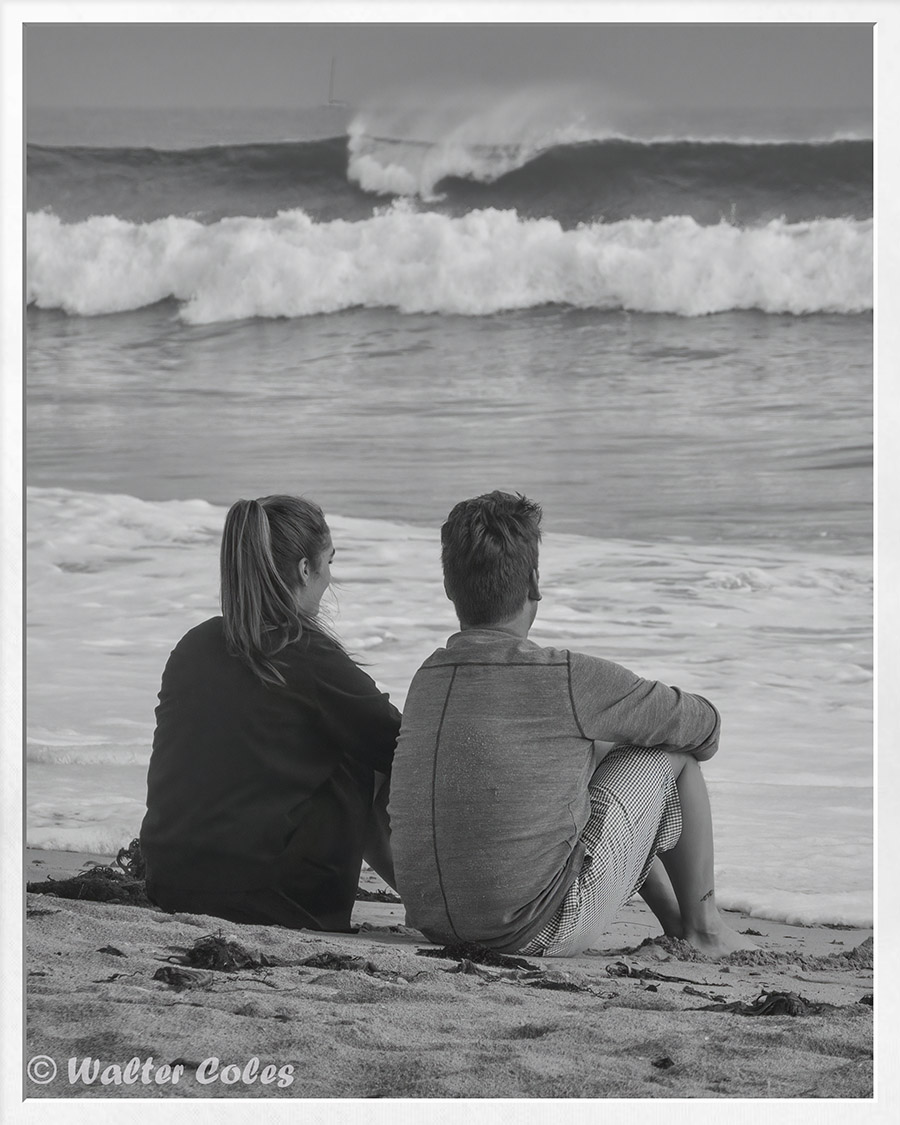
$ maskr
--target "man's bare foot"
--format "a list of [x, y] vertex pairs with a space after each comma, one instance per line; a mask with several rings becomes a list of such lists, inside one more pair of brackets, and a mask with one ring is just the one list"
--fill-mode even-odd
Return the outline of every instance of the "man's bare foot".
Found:
[[737, 932], [729, 926], [720, 917], [720, 925], [712, 931], [684, 931], [683, 939], [709, 956], [714, 957], [724, 956], [736, 951], [757, 949], [758, 945], [748, 937]]

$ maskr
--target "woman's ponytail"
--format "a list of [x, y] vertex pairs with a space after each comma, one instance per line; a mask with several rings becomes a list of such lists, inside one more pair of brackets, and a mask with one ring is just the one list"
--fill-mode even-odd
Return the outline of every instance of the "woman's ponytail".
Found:
[[304, 621], [297, 604], [298, 564], [303, 557], [315, 564], [330, 534], [319, 506], [300, 498], [285, 496], [274, 496], [256, 500], [238, 500], [226, 515], [220, 554], [221, 600], [226, 642], [229, 650], [243, 659], [264, 683], [284, 684], [284, 678], [272, 658], [286, 646], [300, 639], [305, 625], [315, 628], [315, 621]]

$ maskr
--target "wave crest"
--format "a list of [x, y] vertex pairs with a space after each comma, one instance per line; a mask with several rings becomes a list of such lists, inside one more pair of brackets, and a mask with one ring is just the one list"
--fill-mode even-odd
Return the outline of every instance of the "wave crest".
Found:
[[[554, 186], [560, 195], [579, 182], [602, 192], [607, 175], [637, 174], [632, 196], [650, 191], [652, 182], [686, 178], [702, 187], [725, 182], [740, 193], [745, 176], [808, 195], [826, 195], [833, 181], [851, 180], [858, 194], [871, 193], [871, 145], [857, 129], [848, 129], [834, 118], [804, 123], [767, 119], [730, 129], [721, 115], [643, 110], [602, 89], [568, 86], [556, 88], [525, 88], [514, 91], [458, 90], [427, 102], [374, 104], [355, 114], [348, 126], [348, 179], [369, 193], [434, 198], [447, 178], [491, 184], [556, 149], [565, 167]], [[648, 165], [647, 149], [656, 149]]]
[[515, 211], [479, 210], [454, 218], [400, 203], [364, 221], [317, 223], [302, 211], [281, 212], [273, 219], [234, 218], [209, 225], [174, 217], [138, 225], [106, 215], [67, 225], [46, 212], [28, 216], [27, 289], [29, 303], [82, 316], [131, 310], [171, 298], [183, 303], [180, 315], [190, 323], [207, 323], [257, 317], [302, 317], [356, 307], [391, 307], [405, 313], [484, 315], [551, 304], [696, 316], [736, 309], [755, 309], [770, 313], [860, 313], [872, 307], [872, 221], [836, 219], [791, 224], [777, 219], [755, 229], [740, 229], [726, 223], [705, 227], [688, 217], [587, 224], [567, 231], [554, 219], [521, 219]]
[[470, 178], [486, 184], [524, 166], [543, 151], [557, 146], [603, 140], [616, 135], [608, 123], [598, 118], [590, 122], [585, 114], [574, 110], [568, 99], [560, 94], [549, 96], [547, 91], [519, 91], [514, 95], [487, 99], [474, 91], [467, 96], [462, 92], [426, 107], [374, 107], [356, 115], [348, 127], [348, 178], [367, 191], [378, 194], [433, 197], [440, 181], [448, 176]]

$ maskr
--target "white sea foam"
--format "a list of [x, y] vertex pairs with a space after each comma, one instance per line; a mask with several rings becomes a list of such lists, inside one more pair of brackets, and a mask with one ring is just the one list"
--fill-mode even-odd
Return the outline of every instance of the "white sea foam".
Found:
[[[402, 196], [427, 200], [441, 199], [439, 184], [450, 177], [490, 184], [511, 172], [524, 167], [541, 154], [558, 146], [596, 141], [619, 141], [642, 145], [673, 144], [755, 146], [790, 145], [798, 142], [774, 138], [761, 140], [754, 137], [670, 135], [639, 137], [612, 130], [589, 130], [576, 124], [544, 132], [532, 133], [512, 143], [488, 143], [477, 139], [482, 133], [476, 122], [467, 122], [464, 129], [456, 128], [436, 142], [372, 135], [364, 118], [359, 118], [350, 125], [348, 140], [348, 178], [365, 191], [384, 196]], [[812, 143], [820, 144], [869, 139], [861, 135], [838, 132]]]
[[534, 94], [495, 101], [485, 108], [484, 103], [461, 107], [453, 103], [406, 110], [402, 112], [370, 110], [356, 115], [348, 127], [348, 178], [368, 192], [433, 198], [438, 183], [447, 176], [465, 177], [487, 183], [525, 165], [538, 154], [555, 146], [616, 137], [608, 126], [589, 125], [583, 115], [570, 116], [568, 112]]
[[409, 96], [367, 105], [354, 113], [347, 127], [349, 156], [348, 177], [368, 192], [433, 198], [441, 179], [452, 176], [489, 184], [556, 146], [617, 139], [642, 144], [678, 143], [751, 145], [828, 142], [871, 138], [871, 130], [834, 124], [825, 119], [812, 128], [809, 119], [791, 124], [782, 118], [775, 129], [772, 121], [760, 121], [753, 132], [744, 125], [725, 127], [721, 120], [708, 120], [704, 129], [696, 111], [678, 121], [680, 114], [644, 110], [601, 88], [563, 84], [555, 87], [537, 86], [505, 91], [477, 89], [444, 91], [438, 96]]
[[718, 905], [724, 909], [741, 911], [756, 917], [797, 926], [824, 924], [867, 928], [871, 926], [871, 889], [867, 884], [863, 889], [855, 891], [842, 889], [834, 893], [823, 892], [809, 893], [794, 887], [784, 890], [767, 890], [763, 893], [717, 893]]
[[301, 317], [361, 306], [395, 308], [404, 313], [439, 313], [478, 316], [551, 304], [697, 316], [735, 309], [756, 309], [770, 313], [859, 313], [872, 308], [872, 224], [870, 220], [824, 219], [800, 223], [773, 220], [753, 229], [722, 223], [704, 227], [688, 216], [587, 224], [566, 230], [554, 219], [523, 219], [513, 210], [479, 210], [454, 218], [401, 201], [362, 221], [316, 222], [301, 210], [281, 212], [274, 218], [229, 218], [210, 225], [175, 216], [139, 225], [107, 215], [67, 225], [46, 212], [28, 215], [27, 290], [29, 303], [86, 316], [140, 308], [171, 297], [182, 303], [180, 316], [195, 324], [259, 317]]
[[[871, 921], [871, 564], [859, 556], [813, 555], [786, 548], [648, 544], [552, 533], [548, 528], [542, 548], [543, 599], [533, 639], [600, 655], [712, 699], [724, 716], [720, 753], [705, 768], [717, 824], [717, 879], [721, 903], [779, 919], [867, 924]], [[217, 612], [217, 554], [224, 509], [202, 501], [146, 502], [131, 497], [36, 488], [28, 489], [29, 579], [28, 709], [29, 733], [28, 844], [108, 852], [130, 841], [139, 828], [159, 677], [169, 651], [187, 629]], [[337, 553], [337, 596], [330, 604], [338, 634], [400, 707], [414, 669], [457, 628], [439, 578], [439, 537], [434, 529], [329, 515]]]
[[[147, 765], [148, 747], [145, 722], [142, 738], [131, 746], [120, 739], [111, 744], [103, 744], [82, 739], [76, 732], [54, 731], [49, 742], [42, 742], [38, 734], [29, 734], [26, 739], [26, 760], [30, 762], [60, 765]], [[68, 736], [72, 741], [62, 741]]]
[[610, 117], [595, 107], [591, 113], [578, 106], [584, 102], [572, 88], [525, 88], [503, 93], [476, 89], [444, 91], [441, 97], [372, 104], [355, 113], [348, 126], [348, 178], [372, 193], [433, 197], [437, 183], [447, 176], [469, 177], [486, 183], [522, 166], [539, 153], [554, 146], [615, 137]]

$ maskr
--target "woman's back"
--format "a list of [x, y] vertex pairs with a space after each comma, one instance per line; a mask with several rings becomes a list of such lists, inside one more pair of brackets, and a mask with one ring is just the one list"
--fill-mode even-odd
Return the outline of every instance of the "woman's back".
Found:
[[[238, 502], [229, 514], [223, 539], [223, 604], [227, 612], [190, 630], [173, 650], [162, 677], [141, 842], [147, 866], [147, 893], [164, 908], [323, 929], [347, 929], [371, 819], [376, 774], [389, 774], [401, 717], [388, 698], [315, 621], [319, 598], [330, 580], [328, 565], [333, 548], [321, 511], [309, 502], [284, 496]], [[312, 520], [316, 534], [304, 554], [305, 522]]]

